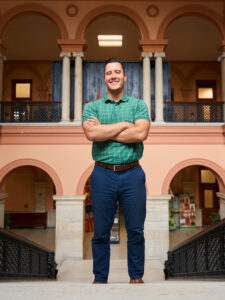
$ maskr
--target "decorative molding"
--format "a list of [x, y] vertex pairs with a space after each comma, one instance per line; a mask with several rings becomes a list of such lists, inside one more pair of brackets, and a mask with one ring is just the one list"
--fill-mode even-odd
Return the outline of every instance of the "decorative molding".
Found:
[[65, 195], [59, 196], [53, 195], [53, 200], [58, 201], [66, 202], [67, 201], [75, 202], [82, 201], [82, 203], [85, 199], [86, 198], [85, 195], [78, 196], [72, 195], [71, 196]]
[[141, 38], [144, 40], [150, 40], [150, 37], [148, 28], [140, 15], [139, 15], [134, 11], [128, 7], [120, 5], [105, 5], [103, 6], [99, 6], [87, 13], [80, 22], [77, 30], [75, 39], [79, 40], [83, 40], [85, 35], [85, 32], [87, 27], [90, 23], [92, 21], [97, 17], [101, 15], [103, 15], [107, 13], [118, 13], [124, 15], [133, 21], [137, 26], [138, 27], [141, 34]]
[[147, 201], [151, 202], [162, 203], [162, 204], [165, 203], [169, 203], [167, 202], [171, 199], [172, 195], [171, 195], [165, 194], [167, 195], [155, 195], [157, 196], [152, 195], [148, 195], [147, 197]]
[[206, 159], [198, 158], [193, 158], [182, 161], [176, 164], [169, 172], [165, 177], [162, 187], [162, 194], [167, 194], [172, 180], [175, 175], [181, 170], [189, 166], [198, 165], [204, 166], [212, 170], [218, 182], [220, 192], [223, 192], [225, 189], [225, 170], [221, 167], [212, 161]]
[[8, 196], [8, 193], [2, 193], [4, 194], [0, 194], [0, 201], [4, 201], [4, 198], [5, 200]]
[[78, 13], [78, 11], [79, 11], [77, 6], [73, 4], [71, 4], [67, 6], [66, 9], [66, 14], [71, 17], [75, 17]]
[[154, 5], [149, 5], [146, 10], [147, 14], [149, 17], [153, 17], [153, 18], [158, 16], [159, 12], [159, 10], [158, 6]]
[[59, 39], [58, 38], [57, 43], [60, 48], [62, 52], [83, 52], [86, 48], [86, 41], [84, 40], [74, 40], [66, 39], [68, 40], [63, 39]]
[[[7, 124], [1, 123], [1, 136], [0, 145], [50, 145], [54, 144], [58, 145], [62, 144], [81, 145], [91, 145], [91, 143], [85, 136], [82, 126], [76, 126], [72, 123], [67, 123], [63, 126], [62, 123], [54, 124], [22, 124]], [[201, 145], [208, 144], [215, 145], [225, 145], [225, 124], [214, 125], [208, 124], [204, 125], [186, 124], [178, 123], [180, 124], [173, 124], [163, 123], [161, 126], [152, 122], [147, 140], [145, 142], [146, 145], [152, 144], [165, 145]]]
[[93, 170], [94, 166], [94, 165], [93, 163], [90, 167], [85, 170], [81, 176], [77, 185], [76, 194], [77, 195], [84, 195], [84, 191], [85, 185]]
[[4, 166], [1, 170], [0, 168], [0, 182], [2, 182], [2, 181], [7, 174], [14, 169], [18, 167], [24, 166], [28, 166], [26, 165], [37, 167], [43, 170], [49, 175], [53, 182], [55, 186], [57, 196], [58, 195], [62, 195], [63, 193], [63, 188], [60, 180], [57, 174], [54, 170], [52, 170], [54, 169], [44, 162], [35, 159], [31, 159], [25, 158], [26, 159], [21, 159], [13, 161]]
[[164, 52], [165, 49], [168, 43], [168, 40], [140, 40], [139, 43], [141, 48], [143, 52], [148, 52], [152, 53], [159, 52]]
[[63, 21], [54, 11], [47, 7], [42, 5], [36, 4], [24, 4], [17, 6], [10, 9], [1, 17], [0, 26], [0, 38], [4, 37], [5, 30], [7, 26], [11, 21], [13, 19], [19, 15], [31, 12], [37, 12], [48, 17], [49, 18], [55, 23], [59, 30], [61, 34], [61, 38], [63, 39], [67, 39], [68, 37], [68, 33], [65, 25]]
[[188, 15], [199, 15], [206, 18], [213, 23], [218, 29], [222, 40], [225, 40], [225, 29], [224, 27], [222, 18], [214, 11], [208, 8], [201, 5], [187, 5], [174, 10], [168, 14], [167, 15], [163, 20], [159, 26], [157, 36], [158, 39], [164, 39], [165, 33], [169, 25], [176, 19], [183, 16]]
[[[217, 197], [221, 198], [219, 199], [225, 202], [225, 194], [219, 192], [215, 194], [217, 195]], [[224, 204], [225, 204], [225, 203], [224, 202]]]

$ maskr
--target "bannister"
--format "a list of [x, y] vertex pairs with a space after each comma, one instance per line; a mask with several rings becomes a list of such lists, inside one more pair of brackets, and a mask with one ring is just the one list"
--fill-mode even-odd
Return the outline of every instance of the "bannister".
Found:
[[52, 101], [50, 102], [38, 102], [32, 101], [34, 102], [0, 102], [0, 122], [5, 123], [15, 123], [20, 122], [24, 123], [29, 122], [59, 122], [61, 119], [61, 102]]
[[224, 116], [223, 112], [224, 108], [224, 102], [211, 102], [207, 101], [201, 102], [180, 102], [164, 101], [164, 118], [165, 122], [198, 122], [203, 123], [220, 122], [224, 122]]
[[176, 277], [197, 277], [201, 278], [206, 277], [225, 277], [225, 218], [219, 222], [211, 227], [206, 229], [180, 244], [168, 252], [168, 259], [165, 263], [165, 268], [164, 270], [166, 279]]
[[56, 264], [54, 260], [54, 252], [47, 249], [37, 244], [19, 236], [13, 233], [11, 233], [3, 229], [0, 229], [0, 279], [10, 279], [33, 278], [50, 278], [55, 279], [57, 272], [56, 268]]

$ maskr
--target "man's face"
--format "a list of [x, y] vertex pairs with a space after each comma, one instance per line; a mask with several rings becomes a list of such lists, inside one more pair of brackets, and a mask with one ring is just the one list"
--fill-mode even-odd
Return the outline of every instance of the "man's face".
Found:
[[112, 92], [118, 92], [122, 90], [124, 86], [124, 82], [126, 81], [126, 76], [123, 71], [122, 65], [118, 62], [111, 62], [113, 63], [108, 63], [105, 67], [105, 80], [104, 78], [108, 91]]

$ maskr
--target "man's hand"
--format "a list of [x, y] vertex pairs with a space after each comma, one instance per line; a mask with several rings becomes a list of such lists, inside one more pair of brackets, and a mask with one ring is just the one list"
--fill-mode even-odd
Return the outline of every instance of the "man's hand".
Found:
[[92, 118], [87, 120], [87, 124], [90, 126], [101, 125], [100, 121], [95, 117], [93, 116], [90, 117]]
[[132, 143], [141, 142], [145, 140], [147, 138], [150, 126], [150, 124], [148, 120], [142, 119], [138, 119], [133, 126], [124, 130], [114, 137], [112, 140], [123, 143]]

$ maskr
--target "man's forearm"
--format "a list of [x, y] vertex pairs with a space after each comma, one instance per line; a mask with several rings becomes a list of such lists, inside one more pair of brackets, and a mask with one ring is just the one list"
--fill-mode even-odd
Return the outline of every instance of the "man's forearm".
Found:
[[128, 128], [124, 130], [111, 139], [112, 140], [123, 143], [134, 143], [143, 141], [147, 138], [149, 130], [149, 123], [146, 121], [140, 121], [142, 122], [141, 127], [138, 123], [138, 125], [134, 125], [132, 128]]
[[87, 124], [89, 123], [87, 122], [86, 121], [83, 125], [84, 130], [86, 135], [89, 140], [94, 141], [104, 141], [112, 139], [123, 131], [132, 126], [135, 126], [131, 123], [127, 122], [120, 122], [113, 124], [100, 124], [91, 126]]

